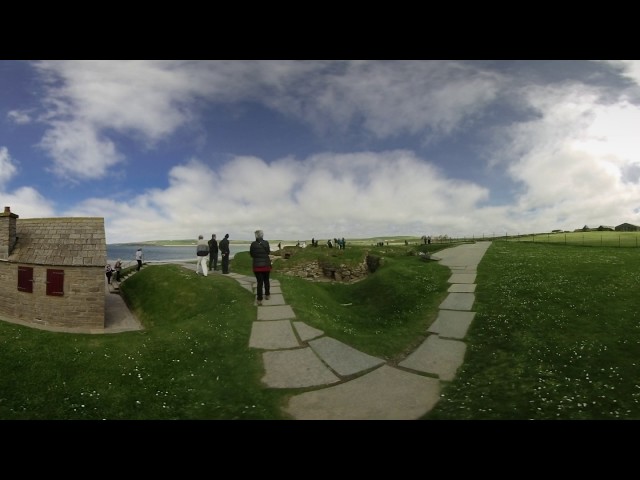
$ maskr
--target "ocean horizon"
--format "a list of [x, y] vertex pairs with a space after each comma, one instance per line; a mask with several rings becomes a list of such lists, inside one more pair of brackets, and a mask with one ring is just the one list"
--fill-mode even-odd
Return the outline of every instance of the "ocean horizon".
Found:
[[[196, 246], [160, 246], [144, 244], [107, 244], [107, 262], [113, 264], [117, 259], [121, 259], [124, 268], [136, 264], [135, 255], [138, 248], [142, 248], [143, 256], [143, 262], [148, 263], [152, 263], [196, 261]], [[236, 253], [248, 251], [250, 247], [250, 241], [245, 244], [230, 244], [230, 258], [232, 259]]]

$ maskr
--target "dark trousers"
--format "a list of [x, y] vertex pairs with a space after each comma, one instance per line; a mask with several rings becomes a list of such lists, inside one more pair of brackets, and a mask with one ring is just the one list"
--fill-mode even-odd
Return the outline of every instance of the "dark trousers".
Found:
[[214, 253], [210, 253], [209, 260], [209, 269], [212, 270], [217, 270], [218, 257], [218, 253], [217, 251]]
[[142, 265], [142, 260], [137, 260], [137, 271], [139, 271], [141, 269]]
[[263, 287], [264, 289], [264, 295], [269, 296], [270, 294], [270, 274], [269, 270], [264, 272], [254, 272], [257, 282], [257, 300], [260, 301], [263, 299]]
[[222, 267], [222, 273], [225, 274], [229, 273], [229, 253], [222, 253], [222, 259], [221, 263]]

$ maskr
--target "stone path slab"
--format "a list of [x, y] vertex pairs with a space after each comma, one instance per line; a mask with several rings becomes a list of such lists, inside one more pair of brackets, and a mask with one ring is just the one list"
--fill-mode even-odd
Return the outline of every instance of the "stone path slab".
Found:
[[301, 340], [301, 341], [305, 342], [314, 338], [321, 337], [324, 333], [323, 331], [310, 326], [304, 323], [305, 322], [295, 321], [293, 325]]
[[339, 381], [338, 377], [327, 368], [309, 347], [290, 350], [285, 350], [263, 353], [263, 362], [266, 372], [262, 380], [269, 388], [300, 388], [333, 384]]
[[437, 252], [436, 257], [440, 260], [441, 264], [450, 267], [460, 267], [465, 268], [469, 266], [476, 267], [491, 244], [490, 240], [485, 242], [478, 242], [474, 244], [465, 244], [457, 246], [453, 248], [448, 248]]
[[276, 321], [253, 322], [249, 342], [249, 346], [253, 348], [268, 349], [292, 348], [299, 347], [300, 345], [289, 320], [280, 320]]
[[439, 380], [405, 372], [385, 365], [351, 381], [334, 386], [293, 396], [284, 410], [295, 419], [300, 420], [414, 420], [429, 412], [440, 398], [440, 385]]
[[476, 284], [468, 284], [456, 283], [451, 285], [447, 291], [450, 293], [471, 293], [475, 292], [476, 288]]
[[458, 339], [462, 339], [465, 337], [469, 327], [475, 316], [475, 312], [458, 311], [448, 310], [441, 310], [439, 313], [437, 318], [429, 328], [428, 332], [437, 334], [441, 337]]
[[341, 376], [349, 376], [375, 367], [386, 362], [382, 359], [374, 357], [359, 351], [339, 341], [329, 337], [323, 337], [315, 340], [309, 341], [309, 345], [319, 357]]
[[290, 305], [286, 305], [268, 306], [263, 305], [257, 307], [257, 320], [260, 321], [266, 320], [267, 321], [272, 320], [291, 319], [295, 319], [295, 314], [292, 309]]
[[[263, 298], [263, 306], [270, 306], [285, 305], [286, 303], [282, 294], [272, 294], [271, 293], [269, 301], [265, 298]], [[257, 306], [257, 299], [255, 299], [254, 302]]]
[[446, 299], [440, 304], [439, 309], [456, 310], [470, 311], [472, 307], [475, 300], [475, 293], [449, 293]]
[[453, 273], [447, 282], [454, 284], [458, 283], [459, 284], [475, 284], [476, 275], [475, 273], [471, 274], [472, 273]]
[[403, 361], [398, 364], [401, 367], [413, 370], [438, 375], [439, 379], [450, 381], [454, 378], [457, 370], [463, 362], [466, 349], [466, 345], [463, 341], [442, 339], [435, 335], [431, 335], [420, 346]]

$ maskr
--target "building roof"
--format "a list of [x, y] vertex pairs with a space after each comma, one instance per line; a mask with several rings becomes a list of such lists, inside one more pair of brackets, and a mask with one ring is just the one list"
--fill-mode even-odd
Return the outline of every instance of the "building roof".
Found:
[[8, 258], [10, 262], [63, 266], [104, 266], [107, 260], [106, 241], [103, 217], [67, 217], [62, 218], [16, 219], [16, 231], [17, 241]]

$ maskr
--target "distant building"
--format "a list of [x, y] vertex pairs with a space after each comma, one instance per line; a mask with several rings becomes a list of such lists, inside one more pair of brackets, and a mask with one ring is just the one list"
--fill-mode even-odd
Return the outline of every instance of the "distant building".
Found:
[[31, 326], [64, 327], [65, 331], [82, 330], [104, 330], [105, 320], [105, 283], [106, 243], [104, 219], [100, 217], [78, 217], [21, 219], [6, 206], [0, 216], [0, 318]]
[[628, 223], [623, 223], [615, 227], [615, 231], [640, 231], [640, 226], [638, 226]]

